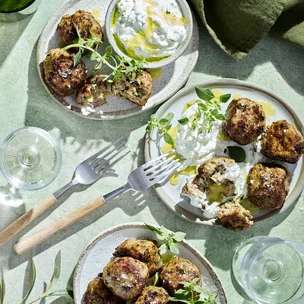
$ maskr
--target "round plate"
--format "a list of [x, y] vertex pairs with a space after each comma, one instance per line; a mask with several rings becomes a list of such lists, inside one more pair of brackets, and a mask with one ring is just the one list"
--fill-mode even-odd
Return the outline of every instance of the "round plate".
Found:
[[[75, 269], [73, 286], [74, 294], [74, 300], [76, 304], [81, 304], [82, 297], [86, 290], [88, 283], [98, 275], [106, 264], [110, 261], [117, 246], [127, 239], [152, 239], [157, 240], [155, 233], [151, 231], [142, 223], [131, 223], [116, 226], [103, 232], [93, 239], [82, 253]], [[212, 293], [218, 293], [218, 303], [222, 304], [226, 304], [227, 302], [226, 296], [219, 278], [218, 277], [212, 267], [203, 255], [202, 255], [186, 241], [182, 241], [179, 246], [180, 252], [179, 256], [189, 260], [200, 268], [202, 278], [202, 285]]]
[[[76, 104], [76, 94], [64, 98], [59, 96], [47, 87], [43, 78], [43, 71], [40, 66], [45, 57], [47, 52], [51, 49], [60, 47], [61, 43], [60, 38], [56, 31], [57, 25], [60, 21], [62, 16], [66, 14], [72, 14], [80, 9], [92, 12], [95, 17], [100, 23], [103, 29], [103, 33], [105, 37], [104, 25], [106, 12], [111, 0], [106, 0], [102, 1], [96, 0], [71, 0], [58, 8], [49, 20], [42, 33], [38, 45], [37, 56], [38, 70], [42, 82], [55, 101], [62, 105], [67, 109], [81, 116], [91, 119], [101, 120], [110, 119], [116, 119], [134, 115], [160, 104], [168, 99], [180, 89], [186, 82], [190, 74], [193, 70], [197, 62], [198, 58], [199, 35], [197, 23], [193, 14], [193, 36], [191, 41], [185, 52], [176, 61], [161, 68], [161, 72], [158, 68], [153, 74], [161, 75], [161, 78], [154, 77], [152, 94], [146, 105], [141, 107], [127, 100], [110, 95], [107, 98], [107, 104], [94, 109], [87, 107], [81, 107]], [[93, 64], [88, 62], [86, 58], [83, 58], [89, 71], [93, 68]], [[101, 54], [109, 44], [105, 41], [100, 48]]]
[[[275, 116], [270, 116], [267, 125], [271, 124], [275, 120], [285, 119], [290, 123], [296, 126], [303, 134], [304, 130], [303, 124], [293, 109], [279, 96], [268, 90], [250, 83], [242, 81], [230, 79], [219, 79], [194, 85], [179, 92], [156, 111], [155, 117], [159, 119], [172, 111], [175, 115], [172, 124], [176, 125], [186, 103], [196, 97], [195, 87], [200, 87], [214, 89], [216, 88], [221, 89], [226, 93], [231, 93], [232, 97], [236, 94], [256, 101], [262, 101], [273, 104], [277, 110]], [[155, 187], [156, 192], [166, 205], [175, 213], [185, 219], [199, 224], [216, 225], [221, 225], [219, 221], [205, 218], [199, 208], [194, 207], [190, 205], [189, 200], [181, 196], [181, 190], [183, 186], [187, 181], [187, 177], [181, 175], [177, 186], [172, 186], [169, 181], [161, 185]], [[264, 210], [259, 212], [254, 215], [254, 221], [258, 221], [266, 219], [275, 214], [282, 212], [292, 205], [302, 191], [304, 184], [304, 178], [303, 157], [295, 164], [290, 164], [284, 163], [291, 173], [292, 178], [289, 193], [282, 209], [270, 211]], [[161, 155], [160, 148], [161, 142], [150, 139], [156, 137], [156, 129], [150, 138], [150, 136], [146, 136], [145, 153], [145, 161], [148, 161]], [[229, 103], [228, 103], [221, 108], [224, 112]]]

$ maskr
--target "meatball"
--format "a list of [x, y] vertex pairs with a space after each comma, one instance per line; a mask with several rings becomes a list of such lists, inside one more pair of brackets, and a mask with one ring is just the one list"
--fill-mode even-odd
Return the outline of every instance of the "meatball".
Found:
[[145, 286], [147, 282], [149, 277], [149, 273], [148, 268], [146, 264], [138, 260], [134, 259], [130, 257], [118, 257], [106, 265], [103, 270], [103, 276], [105, 284], [114, 294], [121, 298], [125, 300], [131, 299], [137, 296], [141, 293]]
[[228, 136], [234, 141], [242, 145], [246, 145], [251, 143], [257, 139], [259, 135], [263, 134], [265, 127], [265, 114], [263, 110], [262, 106], [253, 101], [249, 99], [243, 98], [238, 99], [234, 99], [229, 105], [226, 111], [226, 119], [223, 124], [223, 129], [224, 133]]
[[150, 303], [157, 304], [164, 304], [168, 303], [169, 299], [169, 296], [166, 290], [160, 287], [152, 286], [148, 286], [150, 287], [145, 288], [141, 295], [139, 297], [133, 304], [152, 304]]
[[268, 129], [262, 137], [261, 144], [262, 149], [261, 150], [263, 154], [272, 159], [283, 161], [290, 163], [296, 163], [304, 152], [304, 139], [302, 135], [298, 129], [290, 124], [285, 120], [281, 120], [273, 123]]
[[58, 34], [66, 44], [71, 44], [74, 39], [78, 38], [76, 27], [77, 27], [80, 35], [83, 39], [89, 38], [92, 39], [97, 38], [102, 40], [102, 30], [101, 26], [91, 13], [86, 11], [80, 10], [71, 15], [64, 15], [61, 20], [57, 27]]
[[159, 279], [161, 284], [169, 293], [173, 295], [175, 290], [183, 287], [182, 282], [190, 282], [197, 277], [199, 280], [197, 284], [201, 284], [201, 276], [199, 268], [188, 260], [178, 257], [174, 257], [169, 263], [164, 266], [159, 275]]
[[248, 183], [248, 197], [251, 202], [258, 207], [262, 209], [272, 210], [276, 209], [281, 208], [284, 203], [289, 190], [289, 176], [287, 171], [285, 168], [275, 164], [262, 164], [260, 163], [251, 168], [249, 172]]
[[183, 187], [182, 192], [185, 195], [193, 195], [199, 197], [202, 195], [198, 191], [206, 193], [210, 202], [218, 201], [216, 202], [222, 201], [223, 196], [231, 196], [235, 195], [236, 186], [233, 180], [228, 179], [228, 175], [227, 172], [232, 171], [238, 175], [240, 174], [236, 171], [240, 170], [238, 166], [233, 159], [222, 157], [215, 157], [203, 163], [198, 169], [198, 173], [192, 183], [188, 183]]
[[43, 68], [44, 78], [47, 85], [57, 94], [61, 96], [68, 96], [72, 95], [75, 91], [79, 90], [85, 81], [87, 76], [87, 72], [85, 64], [81, 60], [75, 68], [74, 66], [73, 57], [70, 53], [59, 48], [49, 51], [43, 63]]
[[149, 275], [152, 276], [161, 268], [162, 264], [162, 260], [155, 242], [148, 240], [126, 240], [119, 246], [116, 249], [114, 256], [118, 257], [129, 256], [142, 262], [147, 264], [149, 271]]
[[137, 75], [135, 79], [128, 79], [124, 76], [120, 81], [113, 83], [112, 88], [112, 93], [119, 97], [125, 98], [140, 106], [144, 106], [147, 102], [151, 95], [153, 86], [153, 82], [151, 74], [146, 71], [142, 71], [141, 75]]
[[247, 210], [236, 201], [232, 201], [234, 202], [228, 202], [220, 206], [219, 210], [217, 212], [217, 216], [221, 222], [224, 227], [235, 231], [240, 231], [244, 229], [245, 228], [250, 228], [253, 223], [252, 219], [253, 219], [251, 212]]
[[125, 303], [123, 300], [116, 296], [112, 294], [112, 292], [106, 287], [102, 278], [101, 277], [97, 277], [91, 281], [88, 285], [87, 289], [84, 295], [82, 300], [82, 304], [102, 304], [104, 303], [109, 304], [121, 304]]
[[98, 107], [106, 103], [106, 99], [107, 85], [105, 81], [104, 80], [106, 76], [107, 75], [93, 75], [88, 78], [86, 82], [81, 88], [78, 92], [77, 95], [76, 100], [77, 104], [84, 106], [89, 106], [93, 108]]

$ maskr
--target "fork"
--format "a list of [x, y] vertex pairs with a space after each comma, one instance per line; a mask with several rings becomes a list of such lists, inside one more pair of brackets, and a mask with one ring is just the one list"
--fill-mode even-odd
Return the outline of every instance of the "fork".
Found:
[[181, 163], [179, 158], [174, 155], [167, 153], [154, 160], [152, 160], [134, 170], [129, 174], [127, 183], [123, 186], [107, 194], [103, 197], [100, 197], [85, 205], [56, 222], [42, 229], [33, 235], [23, 239], [16, 244], [14, 248], [18, 255], [22, 254], [33, 248], [39, 244], [45, 241], [56, 233], [70, 226], [104, 205], [107, 201], [128, 189], [132, 189], [138, 191], [144, 191], [154, 185], [163, 181], [180, 167]]
[[[78, 184], [88, 185], [95, 182], [105, 173], [108, 168], [114, 164], [114, 162], [110, 163], [125, 147], [125, 143], [121, 138], [110, 144], [93, 155], [78, 165], [74, 173], [73, 178], [70, 182], [54, 193], [40, 202], [37, 206], [28, 211], [7, 227], [0, 232], [0, 247], [14, 237], [15, 235], [26, 227], [47, 210], [53, 206], [61, 196], [65, 193], [72, 187]], [[116, 151], [116, 153], [112, 153]]]

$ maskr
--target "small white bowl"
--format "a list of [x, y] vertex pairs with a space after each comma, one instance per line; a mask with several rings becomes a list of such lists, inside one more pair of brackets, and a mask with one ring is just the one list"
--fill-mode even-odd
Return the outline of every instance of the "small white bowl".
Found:
[[[193, 22], [192, 13], [190, 8], [186, 0], [176, 0], [180, 8], [184, 18], [187, 20], [186, 29], [187, 32], [185, 40], [181, 43], [172, 55], [158, 61], [148, 62], [144, 65], [144, 68], [148, 68], [152, 69], [155, 68], [159, 68], [168, 64], [174, 61], [180, 57], [184, 52], [188, 46], [191, 41], [193, 30]], [[112, 20], [115, 9], [117, 4], [120, 0], [112, 0], [109, 6], [106, 14], [105, 25], [106, 35], [110, 44], [118, 55], [127, 59], [127, 60], [131, 60], [132, 58], [125, 54], [118, 46], [113, 35], [112, 26]]]

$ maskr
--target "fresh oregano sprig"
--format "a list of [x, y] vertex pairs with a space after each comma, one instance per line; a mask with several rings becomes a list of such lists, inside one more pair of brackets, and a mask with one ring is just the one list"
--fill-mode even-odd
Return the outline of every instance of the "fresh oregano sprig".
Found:
[[[197, 102], [198, 108], [197, 112], [194, 118], [190, 119], [186, 117], [179, 120], [178, 121], [181, 125], [190, 124], [191, 130], [198, 129], [200, 134], [204, 132], [209, 133], [213, 126], [214, 121], [219, 120], [224, 120], [226, 119], [225, 115], [220, 112], [221, 107], [220, 104], [225, 103], [231, 98], [231, 94], [225, 94], [220, 96], [219, 100], [216, 100], [213, 92], [209, 89], [207, 89], [196, 87], [195, 90], [198, 98], [196, 102]], [[205, 120], [201, 120], [202, 115], [204, 115]]]
[[159, 228], [156, 227], [151, 225], [145, 224], [150, 230], [156, 233], [158, 239], [162, 240], [165, 242], [158, 248], [161, 250], [169, 250], [174, 254], [179, 254], [179, 250], [178, 243], [185, 239], [186, 233], [182, 232], [174, 232], [162, 226]]
[[89, 51], [88, 56], [89, 60], [97, 62], [93, 70], [95, 72], [99, 71], [104, 65], [108, 66], [112, 71], [104, 80], [111, 83], [120, 81], [124, 76], [129, 80], [134, 80], [137, 75], [142, 75], [143, 69], [144, 64], [146, 63], [146, 59], [138, 60], [133, 59], [129, 61], [117, 55], [113, 56], [113, 50], [111, 46], [108, 46], [105, 50], [105, 52], [102, 56], [97, 50], [98, 46], [103, 42], [97, 37], [83, 39], [80, 34], [77, 26], [75, 26], [78, 38], [73, 41], [73, 44], [65, 46], [62, 50], [68, 50], [74, 48], [78, 48], [78, 52], [74, 54], [74, 67], [78, 65], [85, 51]]
[[190, 282], [182, 282], [183, 288], [179, 289], [175, 292], [174, 297], [170, 297], [168, 301], [175, 302], [180, 302], [190, 304], [216, 304], [217, 302], [217, 294], [211, 294], [198, 284], [199, 280], [197, 277]]
[[155, 127], [156, 128], [158, 129], [158, 133], [159, 135], [164, 137], [164, 141], [172, 146], [174, 146], [174, 142], [171, 135], [167, 132], [171, 129], [172, 125], [172, 123], [171, 122], [174, 117], [174, 113], [170, 112], [165, 117], [160, 119], [161, 120], [156, 119], [154, 115], [152, 115], [150, 120], [148, 122], [148, 126], [147, 124], [146, 131], [151, 134]]

